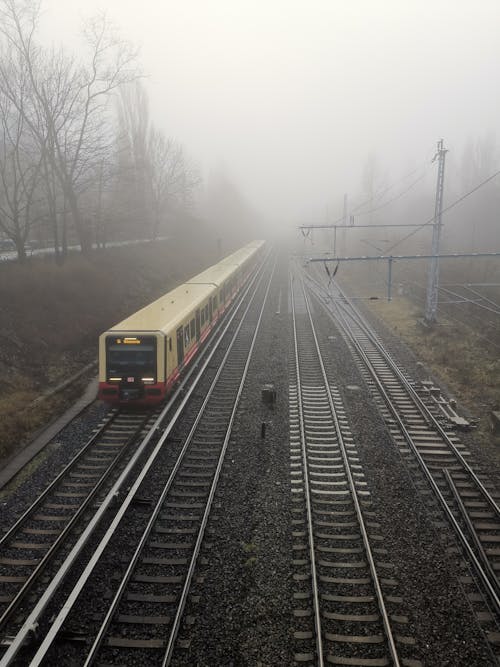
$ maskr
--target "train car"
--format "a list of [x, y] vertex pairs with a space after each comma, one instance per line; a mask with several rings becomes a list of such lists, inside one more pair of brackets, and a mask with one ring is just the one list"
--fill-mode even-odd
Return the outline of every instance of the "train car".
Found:
[[181, 373], [194, 357], [216, 323], [247, 280], [263, 252], [264, 241], [255, 241], [245, 246], [145, 307], [102, 334], [99, 340], [99, 399], [113, 404], [152, 405], [160, 403], [178, 379]]

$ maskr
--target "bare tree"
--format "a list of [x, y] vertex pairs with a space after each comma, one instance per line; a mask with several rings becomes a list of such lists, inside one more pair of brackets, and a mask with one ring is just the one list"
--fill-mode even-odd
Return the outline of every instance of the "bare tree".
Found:
[[40, 178], [41, 158], [36, 152], [33, 145], [29, 145], [25, 131], [23, 114], [4, 96], [0, 95], [0, 229], [15, 243], [19, 261], [23, 262], [26, 258], [25, 245], [33, 223], [41, 213], [40, 202], [36, 200], [36, 193]]
[[120, 87], [117, 103], [117, 120], [116, 159], [119, 183], [117, 183], [120, 199], [125, 203], [122, 215], [122, 227], [128, 227], [127, 233], [143, 235], [145, 230], [150, 228], [152, 214], [149, 187], [149, 174], [148, 137], [150, 126], [149, 103], [147, 94], [142, 84], [138, 81]]
[[368, 213], [369, 217], [369, 223], [373, 223], [373, 215], [371, 210], [380, 198], [384, 197], [386, 190], [386, 180], [383, 175], [379, 162], [375, 154], [371, 153], [367, 158], [362, 173], [362, 187], [364, 203], [358, 211], [357, 215], [361, 216]]
[[[498, 239], [498, 212], [500, 197], [500, 190], [497, 183], [494, 181], [489, 184], [477, 195], [467, 200], [454, 212], [452, 220], [454, 236], [467, 241], [468, 247], [472, 250], [478, 250], [495, 247]], [[496, 139], [494, 133], [487, 133], [474, 141], [470, 138], [465, 146], [460, 160], [456, 167], [455, 181], [459, 184], [453, 196], [457, 198], [478, 185], [498, 169], [499, 155]]]
[[150, 185], [153, 213], [153, 217], [151, 233], [151, 238], [155, 238], [158, 234], [162, 220], [169, 210], [186, 209], [191, 202], [194, 191], [201, 181], [198, 172], [187, 160], [183, 147], [177, 142], [164, 136], [162, 132], [154, 128], [150, 129], [148, 148]]
[[[35, 40], [41, 4], [36, 0], [0, 0], [0, 29], [10, 49], [6, 52], [11, 56], [0, 61], [0, 89], [18, 109], [44, 157], [56, 176], [64, 198], [67, 203], [83, 253], [89, 254], [91, 247], [91, 235], [88, 223], [80, 209], [79, 196], [95, 164], [99, 163], [111, 139], [105, 118], [110, 95], [121, 85], [136, 78], [136, 53], [130, 46], [115, 35], [105, 16], [100, 16], [87, 23], [84, 33], [88, 54], [87, 64], [81, 64], [61, 50], [47, 52]], [[19, 102], [19, 86], [11, 85], [27, 78], [29, 82], [29, 105], [21, 106]]]
[[129, 200], [128, 215], [134, 218], [131, 227], [135, 227], [135, 233], [148, 234], [151, 239], [157, 237], [162, 222], [166, 220], [168, 214], [189, 207], [195, 190], [200, 182], [200, 178], [195, 168], [188, 159], [182, 146], [150, 123], [149, 106], [146, 90], [138, 81], [135, 84], [121, 87], [118, 107], [117, 161], [120, 165], [119, 174], [121, 181], [121, 197], [125, 200]]

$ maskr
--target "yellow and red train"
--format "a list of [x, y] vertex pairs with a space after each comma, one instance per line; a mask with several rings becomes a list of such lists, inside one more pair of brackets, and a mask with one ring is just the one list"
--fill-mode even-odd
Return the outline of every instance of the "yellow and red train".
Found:
[[99, 398], [111, 404], [153, 405], [162, 401], [183, 370], [191, 361], [218, 320], [244, 284], [263, 254], [264, 241], [255, 241], [250, 243], [140, 310], [102, 334], [99, 339]]

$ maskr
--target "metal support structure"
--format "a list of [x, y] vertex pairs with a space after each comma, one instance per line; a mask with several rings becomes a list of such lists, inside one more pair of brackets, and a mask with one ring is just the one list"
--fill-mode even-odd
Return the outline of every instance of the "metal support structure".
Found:
[[388, 301], [392, 301], [392, 294], [391, 290], [392, 284], [392, 273], [393, 257], [389, 257], [388, 262]]
[[383, 255], [377, 256], [364, 256], [342, 257], [331, 256], [329, 252], [320, 257], [315, 257], [303, 258], [306, 263], [322, 262], [324, 264], [328, 262], [333, 262], [338, 264], [342, 262], [371, 261], [388, 261], [388, 300], [392, 301], [392, 272], [394, 260], [416, 260], [431, 259], [438, 263], [439, 259], [479, 258], [480, 257], [500, 257], [500, 252], [480, 252], [478, 253], [452, 253], [437, 255], [405, 255], [387, 256]]
[[437, 178], [435, 207], [433, 227], [432, 248], [431, 253], [433, 256], [430, 261], [429, 267], [425, 313], [425, 321], [430, 324], [435, 323], [438, 303], [439, 271], [439, 248], [442, 225], [443, 193], [444, 185], [445, 158], [447, 151], [443, 145], [442, 138], [438, 143], [436, 155], [433, 160], [438, 159], [438, 173]]
[[359, 256], [349, 256], [343, 257], [337, 256], [333, 256], [329, 253], [325, 253], [321, 256], [313, 257], [307, 257], [299, 255], [294, 256], [301, 258], [307, 263], [322, 262], [332, 262], [371, 261], [408, 260], [443, 259], [477, 258], [488, 257], [500, 257], [500, 252], [472, 252], [470, 253], [443, 253], [438, 255], [426, 254], [399, 255]]
[[[341, 237], [342, 237], [342, 250], [345, 254], [346, 248], [346, 233], [345, 229], [348, 225], [348, 197], [347, 193], [344, 194], [343, 211], [343, 218], [342, 223], [343, 229]], [[336, 229], [335, 232], [336, 234]]]
[[[423, 223], [415, 224], [417, 223], [389, 224], [353, 224], [351, 221], [351, 224], [333, 224], [311, 225], [299, 225], [297, 229], [302, 230], [327, 229], [362, 229], [366, 228], [370, 229], [381, 228], [402, 228], [406, 227], [415, 228], [424, 228], [432, 226], [432, 222]], [[352, 215], [350, 219], [354, 219]]]

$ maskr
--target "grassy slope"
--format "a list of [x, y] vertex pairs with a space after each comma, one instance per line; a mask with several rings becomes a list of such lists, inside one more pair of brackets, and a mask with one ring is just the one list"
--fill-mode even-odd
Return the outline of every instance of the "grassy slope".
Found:
[[[74, 254], [64, 267], [56, 267], [52, 261], [34, 260], [23, 266], [11, 263], [0, 264], [0, 458], [11, 455], [21, 446], [31, 432], [58, 414], [67, 401], [74, 399], [82, 387], [76, 386], [73, 392], [64, 392], [66, 399], [56, 396], [34, 406], [32, 402], [42, 393], [69, 377], [97, 357], [97, 340], [99, 333], [217, 260], [215, 240], [200, 228], [188, 238], [98, 251], [89, 262]], [[233, 249], [223, 248], [224, 255]]]

